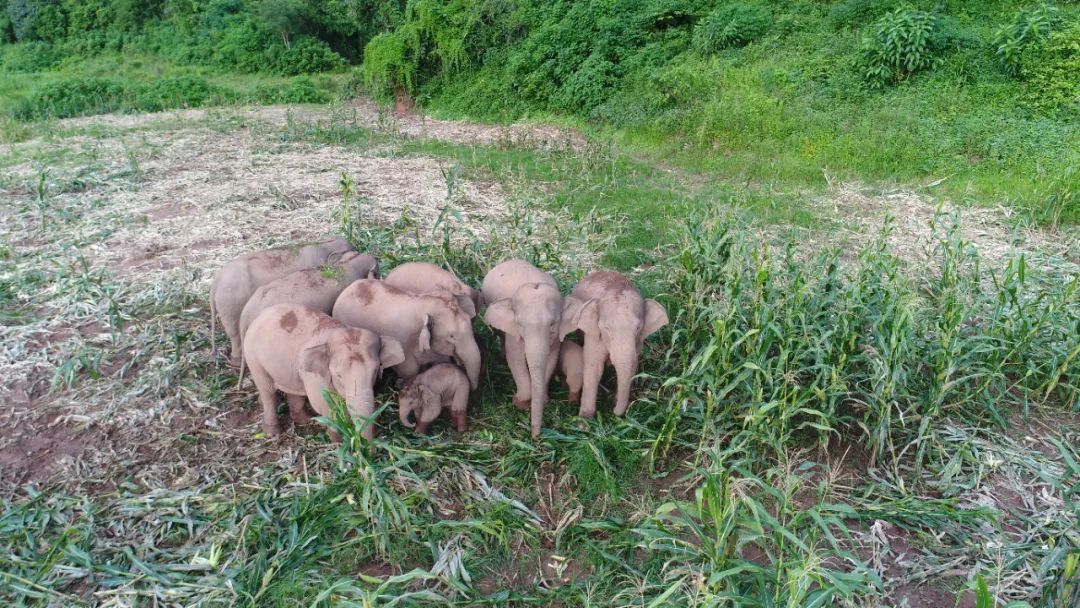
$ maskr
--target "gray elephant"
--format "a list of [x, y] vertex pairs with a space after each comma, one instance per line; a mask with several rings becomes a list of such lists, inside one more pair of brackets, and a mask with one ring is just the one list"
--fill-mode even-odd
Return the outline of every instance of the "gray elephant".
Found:
[[572, 322], [582, 301], [564, 301], [553, 278], [527, 262], [520, 260], [511, 260], [497, 265], [485, 277], [481, 290], [483, 300], [489, 304], [483, 317], [487, 323], [504, 334], [504, 353], [516, 385], [516, 393], [512, 401], [516, 407], [530, 410], [531, 431], [534, 438], [539, 435], [549, 382], [555, 370], [561, 342], [566, 335], [576, 329]]
[[[348, 327], [320, 311], [298, 304], [279, 304], [263, 310], [249, 327], [244, 346], [244, 356], [257, 389], [263, 410], [263, 428], [268, 435], [277, 436], [281, 431], [276, 412], [277, 403], [276, 390], [285, 393], [294, 423], [303, 424], [310, 420], [304, 409], [304, 396], [309, 400], [314, 410], [323, 416], [330, 416], [330, 410], [322, 391], [332, 389], [343, 397], [351, 415], [371, 418], [374, 411], [374, 397], [373, 386], [383, 369], [399, 364], [405, 359], [401, 343], [389, 336], [381, 336], [367, 330]], [[364, 437], [373, 438], [373, 422], [363, 430]], [[332, 438], [340, 440], [335, 433], [331, 433]]]
[[609, 361], [616, 370], [617, 378], [616, 401], [614, 411], [616, 415], [624, 414], [629, 404], [631, 379], [636, 375], [644, 339], [668, 323], [667, 311], [656, 301], [643, 299], [636, 287], [623, 275], [610, 271], [597, 271], [591, 273], [575, 286], [567, 300], [576, 302], [577, 311], [573, 324], [584, 333], [583, 360], [583, 383], [579, 415], [589, 418], [595, 415], [598, 386], [604, 367]]
[[405, 360], [394, 368], [400, 379], [407, 380], [417, 375], [423, 366], [455, 360], [465, 369], [472, 388], [478, 387], [481, 361], [480, 352], [474, 336], [469, 315], [462, 311], [453, 297], [437, 291], [424, 294], [417, 294], [394, 287], [377, 280], [363, 279], [355, 282], [345, 289], [338, 298], [333, 309], [333, 317], [350, 326], [362, 327], [383, 335], [393, 336], [404, 346]]
[[481, 305], [479, 292], [463, 282], [452, 273], [434, 264], [419, 262], [412, 262], [398, 265], [385, 277], [384, 282], [388, 285], [415, 293], [425, 293], [435, 289], [440, 289], [447, 292], [457, 300], [459, 307], [471, 317], [475, 316]]
[[210, 295], [211, 323], [211, 349], [216, 353], [215, 319], [219, 318], [231, 342], [230, 361], [232, 365], [241, 365], [242, 337], [239, 328], [240, 315], [248, 300], [259, 287], [298, 270], [315, 267], [328, 263], [334, 263], [346, 252], [351, 251], [351, 245], [340, 237], [317, 243], [265, 250], [246, 254], [226, 264], [217, 274], [211, 286]]
[[[466, 416], [470, 387], [466, 374], [456, 365], [449, 363], [443, 363], [432, 366], [407, 382], [399, 394], [399, 416], [403, 425], [409, 428], [415, 427], [419, 433], [427, 434], [433, 421], [437, 419], [445, 408], [449, 408], [456, 432], [465, 432], [467, 428]], [[415, 423], [410, 420], [415, 417]]]

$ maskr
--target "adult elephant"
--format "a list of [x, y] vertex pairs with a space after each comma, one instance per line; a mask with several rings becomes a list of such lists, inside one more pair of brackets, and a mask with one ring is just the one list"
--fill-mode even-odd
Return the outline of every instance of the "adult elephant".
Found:
[[573, 325], [584, 333], [583, 358], [583, 382], [579, 416], [590, 418], [595, 415], [598, 387], [604, 367], [609, 361], [616, 370], [617, 380], [616, 400], [614, 411], [616, 415], [624, 414], [629, 405], [631, 381], [637, 372], [644, 339], [669, 322], [663, 307], [654, 300], [644, 300], [635, 286], [622, 274], [610, 271], [596, 271], [589, 274], [575, 286], [567, 300], [578, 309]]
[[531, 433], [534, 438], [539, 435], [549, 382], [557, 363], [560, 344], [565, 336], [576, 328], [569, 321], [575, 316], [577, 301], [569, 305], [565, 302], [553, 277], [522, 260], [511, 260], [497, 265], [485, 276], [481, 290], [482, 298], [488, 305], [484, 318], [487, 323], [504, 334], [504, 353], [516, 385], [516, 393], [512, 402], [518, 408], [530, 410]]

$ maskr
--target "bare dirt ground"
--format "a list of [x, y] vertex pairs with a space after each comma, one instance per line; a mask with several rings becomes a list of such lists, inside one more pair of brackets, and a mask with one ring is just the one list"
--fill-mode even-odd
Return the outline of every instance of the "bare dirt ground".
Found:
[[[204, 301], [214, 271], [227, 260], [254, 249], [316, 239], [339, 231], [343, 174], [351, 180], [355, 212], [361, 222], [386, 225], [407, 218], [411, 234], [429, 236], [447, 209], [456, 214], [452, 238], [466, 242], [506, 223], [511, 197], [500, 184], [457, 177], [449, 160], [427, 156], [394, 156], [378, 145], [360, 149], [292, 141], [280, 134], [287, 125], [312, 124], [347, 115], [350, 123], [395, 138], [423, 137], [467, 144], [572, 147], [581, 141], [577, 135], [543, 125], [492, 126], [425, 120], [416, 116], [390, 117], [365, 101], [343, 109], [276, 107], [97, 116], [59, 121], [49, 136], [11, 145], [0, 162], [0, 238], [28, 263], [10, 282], [44, 287], [45, 301], [25, 304], [28, 323], [0, 325], [0, 397], [7, 406], [0, 410], [0, 491], [7, 495], [23, 483], [57, 481], [85, 488], [107, 488], [126, 473], [176, 482], [201, 475], [197, 463], [222, 461], [222, 450], [249, 449], [267, 458], [282, 457], [280, 450], [251, 443], [253, 415], [242, 407], [217, 409], [184, 383], [187, 374], [225, 374], [199, 345], [206, 337]], [[169, 427], [169, 434], [150, 434], [139, 430], [150, 424]], [[245, 396], [222, 395], [234, 401]]]

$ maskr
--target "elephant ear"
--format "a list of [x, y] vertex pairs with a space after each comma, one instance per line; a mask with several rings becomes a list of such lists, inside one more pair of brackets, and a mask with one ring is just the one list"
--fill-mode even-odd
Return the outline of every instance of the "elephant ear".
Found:
[[588, 335], [600, 336], [600, 330], [598, 322], [598, 309], [597, 300], [591, 300], [584, 303], [581, 307], [577, 316], [576, 327]]
[[569, 334], [577, 330], [581, 311], [586, 302], [572, 295], [564, 298], [563, 306], [558, 334], [560, 342]]
[[459, 307], [470, 319], [475, 317], [477, 312], [475, 305], [471, 297], [467, 294], [453, 294]]
[[380, 336], [381, 343], [380, 356], [380, 367], [383, 369], [392, 367], [403, 362], [405, 358], [403, 348], [400, 342], [395, 338], [388, 336]]
[[484, 316], [484, 320], [492, 327], [503, 332], [508, 336], [513, 337], [519, 337], [520, 333], [518, 329], [515, 315], [512, 307], [512, 303], [510, 299], [503, 299], [489, 305], [486, 310]]
[[324, 342], [305, 348], [300, 354], [298, 365], [298, 371], [306, 387], [312, 381], [319, 380], [327, 386], [331, 386], [331, 381], [329, 368], [330, 354], [328, 344]]
[[421, 402], [423, 404], [422, 408], [425, 413], [434, 411], [436, 416], [441, 412], [442, 406], [442, 402], [440, 396], [425, 385], [420, 385], [418, 389]]
[[645, 317], [641, 337], [643, 339], [669, 323], [669, 320], [665, 308], [653, 299], [650, 299], [645, 301]]
[[418, 343], [419, 352], [427, 352], [431, 350], [431, 332], [430, 327], [432, 322], [430, 315], [425, 314], [423, 323], [419, 334]]

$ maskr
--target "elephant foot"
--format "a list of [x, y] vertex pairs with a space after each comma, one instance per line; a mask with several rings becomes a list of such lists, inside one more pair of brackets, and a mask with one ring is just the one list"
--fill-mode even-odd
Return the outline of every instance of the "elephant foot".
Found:
[[282, 431], [280, 423], [274, 424], [267, 424], [263, 423], [263, 432], [269, 437], [279, 437]]
[[462, 411], [460, 412], [453, 412], [453, 416], [455, 429], [458, 433], [463, 433], [467, 431], [467, 427], [466, 412]]
[[579, 404], [580, 402], [581, 392], [570, 392], [568, 398], [568, 402], [572, 404]]
[[531, 398], [527, 398], [521, 399], [516, 396], [512, 398], [512, 404], [518, 409], [524, 411], [529, 411], [531, 403]]
[[310, 424], [314, 418], [305, 412], [297, 413], [293, 412], [291, 416], [294, 424], [299, 426], [306, 425]]
[[595, 410], [579, 410], [579, 417], [589, 419], [595, 418]]

